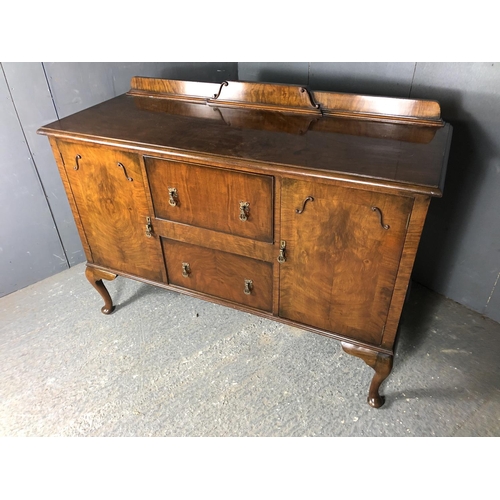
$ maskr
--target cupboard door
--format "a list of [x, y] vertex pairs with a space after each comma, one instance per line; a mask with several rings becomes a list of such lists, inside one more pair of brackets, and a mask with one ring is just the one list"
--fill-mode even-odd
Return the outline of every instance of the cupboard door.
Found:
[[119, 271], [156, 281], [162, 281], [161, 268], [162, 264], [160, 246], [157, 238], [146, 236], [146, 218], [149, 214], [140, 165], [137, 155], [114, 150], [108, 148], [83, 144], [59, 142], [58, 145], [83, 227], [90, 249], [93, 263]]
[[391, 195], [290, 179], [284, 179], [282, 185], [281, 238], [285, 243], [285, 260], [280, 267], [280, 293], [279, 312], [280, 316], [300, 323], [376, 345], [380, 343], [391, 300], [405, 237], [407, 224], [414, 200], [407, 197]]

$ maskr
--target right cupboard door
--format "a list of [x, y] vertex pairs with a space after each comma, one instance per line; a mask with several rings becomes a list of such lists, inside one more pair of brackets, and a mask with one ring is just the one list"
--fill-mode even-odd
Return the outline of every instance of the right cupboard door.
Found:
[[281, 317], [357, 340], [376, 345], [380, 344], [391, 300], [405, 238], [406, 230], [413, 204], [412, 198], [292, 179], [283, 179], [281, 198], [281, 239], [285, 244], [285, 262], [280, 263], [280, 289], [279, 312]]

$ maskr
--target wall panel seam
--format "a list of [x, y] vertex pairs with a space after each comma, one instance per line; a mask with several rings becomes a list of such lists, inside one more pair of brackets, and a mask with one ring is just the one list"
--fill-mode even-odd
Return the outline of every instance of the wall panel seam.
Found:
[[410, 98], [411, 96], [413, 85], [415, 77], [418, 61], [414, 63], [414, 68], [410, 85], [408, 97]]
[[38, 183], [41, 190], [51, 218], [59, 241], [60, 246], [62, 251], [68, 268], [70, 267], [68, 258], [55, 220], [53, 212], [51, 207], [34, 158], [32, 150], [30, 146], [21, 120], [17, 108], [7, 77], [4, 70], [3, 65], [0, 64], [3, 76], [6, 82], [7, 91], [8, 91], [16, 117], [20, 127], [26, 147], [29, 153], [31, 163]]
[[47, 86], [52, 102], [56, 115], [57, 119], [60, 120], [60, 117], [55, 103], [53, 94], [52, 89], [50, 85], [49, 79], [46, 70], [45, 65], [42, 61], [41, 63], [42, 69], [44, 74]]
[[496, 279], [490, 294], [484, 307], [483, 311], [486, 313], [488, 306], [494, 293], [496, 287], [498, 283], [500, 276], [500, 271]]

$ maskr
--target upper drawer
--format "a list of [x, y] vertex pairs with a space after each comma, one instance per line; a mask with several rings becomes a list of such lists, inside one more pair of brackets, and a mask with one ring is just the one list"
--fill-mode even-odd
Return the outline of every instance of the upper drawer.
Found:
[[252, 174], [149, 157], [144, 157], [146, 170], [156, 217], [267, 242], [273, 242], [273, 178], [269, 176]]

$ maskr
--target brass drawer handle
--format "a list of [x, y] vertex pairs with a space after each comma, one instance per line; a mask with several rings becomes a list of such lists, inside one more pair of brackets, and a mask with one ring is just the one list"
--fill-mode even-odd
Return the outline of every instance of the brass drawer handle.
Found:
[[175, 188], [168, 188], [169, 198], [169, 204], [172, 206], [177, 206], [178, 200], [178, 196], [177, 189]]
[[286, 246], [286, 242], [281, 240], [280, 245], [279, 255], [277, 259], [280, 264], [284, 263], [286, 260], [285, 252]]
[[314, 199], [312, 196], [308, 196], [304, 201], [301, 209], [297, 209], [294, 211], [298, 214], [302, 214], [303, 213], [307, 202], [310, 201], [314, 201]]
[[188, 278], [191, 272], [191, 271], [189, 263], [182, 263], [182, 276]]
[[372, 205], [371, 210], [377, 213], [379, 217], [379, 221], [381, 226], [384, 230], [387, 230], [391, 227], [388, 225], [383, 223], [383, 218], [381, 210], [377, 207]]
[[81, 155], [77, 154], [75, 157], [75, 163], [74, 170], [78, 170], [79, 168], [79, 160], [82, 158]]
[[249, 213], [249, 202], [240, 202], [239, 205], [240, 212], [239, 217], [241, 221], [245, 221], [248, 219]]
[[133, 181], [133, 178], [129, 177], [124, 166], [121, 162], [117, 162], [117, 166], [121, 168], [122, 169], [127, 180], [131, 182]]
[[245, 283], [244, 292], [245, 294], [250, 295], [252, 291], [253, 287], [253, 282], [254, 281], [245, 279], [244, 282]]

